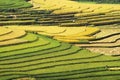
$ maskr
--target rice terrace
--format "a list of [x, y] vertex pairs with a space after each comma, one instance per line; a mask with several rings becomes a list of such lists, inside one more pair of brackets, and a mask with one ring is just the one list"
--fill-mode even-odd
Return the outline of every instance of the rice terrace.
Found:
[[0, 0], [0, 80], [120, 80], [120, 0]]

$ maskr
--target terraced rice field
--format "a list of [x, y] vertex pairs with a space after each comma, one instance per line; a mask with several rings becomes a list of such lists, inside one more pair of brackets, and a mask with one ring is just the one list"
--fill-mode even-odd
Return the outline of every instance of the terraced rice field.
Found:
[[93, 36], [97, 38], [88, 42], [90, 43], [88, 44], [76, 44], [77, 46], [86, 47], [88, 47], [86, 48], [94, 52], [98, 52], [103, 54], [112, 55], [119, 55], [120, 51], [119, 53], [120, 42], [119, 44], [120, 37], [119, 28], [115, 28], [112, 27], [108, 28], [101, 28], [101, 32], [98, 33]]
[[[21, 26], [23, 27], [14, 26], [10, 27], [12, 26], [5, 26], [8, 28], [14, 29], [13, 28], [22, 30], [31, 31], [38, 32], [36, 33], [41, 34], [46, 36], [50, 36], [54, 38], [55, 39], [59, 40], [60, 39], [65, 42], [70, 42], [69, 40], [73, 38], [73, 41], [72, 42], [76, 42], [74, 41], [79, 42], [80, 42], [80, 40], [86, 39], [90, 40], [88, 39], [93, 39], [96, 37], [92, 37], [92, 35], [100, 31], [99, 28], [87, 27], [58, 27], [52, 26], [46, 27], [42, 26], [44, 27], [31, 27], [33, 26], [29, 27], [31, 26], [27, 27], [28, 26], [25, 27]], [[69, 41], [66, 41], [67, 40]]]
[[[99, 52], [99, 53], [103, 52], [102, 50], [102, 49], [104, 50], [109, 52], [103, 54], [107, 54], [114, 55], [118, 55], [119, 51], [118, 50], [116, 54], [116, 51], [112, 51], [112, 49], [110, 48], [115, 48], [120, 46], [120, 42], [119, 38], [120, 40], [119, 34], [120, 36], [120, 29], [118, 28], [105, 28], [89, 27], [90, 26], [86, 27], [63, 27], [51, 26], [47, 27], [43, 26], [39, 27], [38, 26], [34, 27], [30, 26], [6, 26], [7, 28], [14, 29], [14, 28], [16, 29], [29, 31], [33, 32], [47, 36], [48, 36], [59, 41], [61, 41], [69, 43], [73, 43], [77, 46], [89, 49], [93, 51], [94, 52]], [[114, 53], [112, 54], [111, 53], [111, 52]], [[101, 49], [99, 48], [103, 48]]]
[[[119, 80], [120, 78], [120, 63], [119, 65], [120, 59], [120, 20], [120, 5], [116, 4], [97, 4], [79, 3], [74, 1], [68, 0], [54, 0], [21, 0], [23, 1], [18, 0], [10, 1], [11, 0], [0, 1], [0, 10], [4, 10], [0, 12], [0, 80]], [[10, 7], [12, 10], [4, 12], [2, 12], [9, 9]], [[14, 10], [11, 8], [17, 9], [19, 10]], [[31, 9], [31, 3], [33, 7]], [[9, 7], [8, 9], [8, 5], [10, 5]]]
[[[26, 40], [28, 42], [23, 42], [19, 44], [15, 42], [14, 41], [14, 45], [10, 45], [9, 42], [7, 46], [1, 46], [0, 49], [0, 73], [1, 71], [0, 78], [2, 80], [12, 79], [23, 78], [34, 78], [39, 80], [40, 79], [51, 79], [49, 80], [56, 79], [54, 80], [63, 79], [89, 79], [93, 79], [95, 80], [97, 78], [103, 79], [101, 78], [110, 79], [115, 78], [117, 76], [113, 76], [112, 78], [110, 76], [119, 74], [119, 71], [112, 72], [112, 75], [111, 72], [108, 67], [107, 69], [106, 66], [107, 65], [110, 67], [118, 66], [120, 65], [115, 62], [119, 62], [119, 57], [106, 56], [101, 54], [95, 53], [89, 51], [75, 46], [70, 44], [57, 41], [39, 34], [33, 33], [34, 32], [35, 32], [34, 29], [32, 33], [32, 31], [30, 32], [26, 32], [26, 35], [24, 36], [18, 37], [14, 37], [14, 39], [9, 38], [11, 39], [10, 40], [18, 39], [22, 41], [22, 40]], [[12, 30], [10, 31], [18, 30], [18, 27], [13, 29], [13, 26], [12, 29], [10, 28], [2, 28], [4, 29]], [[21, 26], [22, 29], [19, 29], [19, 32], [24, 32], [24, 30]], [[42, 31], [42, 28], [46, 29], [44, 27], [40, 27]], [[6, 36], [11, 34], [13, 33], [8, 33], [10, 34], [6, 34]], [[100, 78], [101, 74], [104, 77]], [[31, 27], [29, 29], [29, 26], [27, 31], [28, 31], [29, 31]], [[92, 74], [96, 74], [97, 76], [92, 75]], [[3, 36], [5, 35], [1, 36], [0, 37], [5, 37]], [[113, 63], [115, 64], [110, 64]], [[107, 74], [108, 76], [105, 75]], [[88, 65], [89, 63], [89, 67]]]
[[[81, 3], [65, 0], [59, 0], [52, 2], [52, 0], [32, 0], [28, 3], [34, 4], [32, 5], [34, 6], [38, 5], [37, 6], [34, 10], [34, 8], [26, 10], [16, 11], [10, 12], [12, 13], [6, 12], [7, 13], [0, 12], [0, 25], [31, 25], [35, 24], [37, 25], [48, 26], [52, 25], [57, 26], [65, 26], [63, 27], [70, 26], [98, 26], [112, 24], [118, 24], [120, 23], [120, 19], [119, 8], [120, 6], [116, 4], [89, 4]], [[39, 4], [39, 8], [38, 6]], [[47, 5], [48, 4], [50, 5]]]

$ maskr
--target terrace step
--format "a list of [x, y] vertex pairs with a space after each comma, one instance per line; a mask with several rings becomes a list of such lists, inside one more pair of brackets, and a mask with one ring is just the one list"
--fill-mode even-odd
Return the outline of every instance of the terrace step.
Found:
[[102, 43], [104, 44], [100, 43], [95, 43], [83, 44], [74, 44], [77, 46], [87, 48], [94, 47], [99, 48], [103, 48], [101, 47], [106, 48], [113, 48], [111, 47], [115, 48], [113, 47], [119, 47], [120, 45], [120, 40], [115, 41], [117, 42], [111, 43]]
[[62, 23], [59, 25], [64, 27], [65, 26], [85, 26], [89, 24], [86, 22], [82, 22], [80, 23]]
[[26, 35], [26, 32], [21, 30], [22, 31], [18, 30], [13, 30], [13, 32], [2, 36], [0, 36], [0, 42], [9, 40], [18, 38], [22, 37]]

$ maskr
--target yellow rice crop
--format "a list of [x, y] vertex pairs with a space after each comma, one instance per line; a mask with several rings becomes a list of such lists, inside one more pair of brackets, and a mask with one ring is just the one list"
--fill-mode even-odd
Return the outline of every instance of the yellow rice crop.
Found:
[[[11, 29], [16, 29], [20, 30], [18, 29], [22, 30], [20, 29], [27, 31], [29, 31], [38, 32], [36, 33], [48, 36], [53, 36], [54, 38], [55, 39], [64, 40], [68, 42], [69, 42], [69, 39], [71, 43], [74, 39], [76, 41], [77, 40], [78, 42], [78, 39], [81, 40], [85, 39], [90, 40], [96, 38], [92, 36], [94, 34], [99, 31], [99, 28], [89, 27], [62, 27], [52, 26], [48, 27], [42, 26], [33, 26], [35, 27], [31, 26], [23, 26], [19, 27], [15, 26], [5, 26]], [[86, 36], [89, 35], [91, 36]]]
[[26, 33], [24, 30], [15, 30], [17, 29], [14, 30], [12, 29], [13, 32], [6, 35], [0, 36], [0, 41], [8, 40], [13, 39], [24, 36]]
[[41, 32], [53, 33], [57, 33], [64, 32], [66, 28], [59, 27], [55, 26], [48, 26], [50, 27], [46, 26], [5, 26], [12, 29], [18, 29], [28, 31]]
[[76, 9], [72, 8], [74, 9], [70, 8], [72, 9], [64, 9], [56, 10], [52, 13], [55, 14], [65, 14], [70, 13], [81, 12], [81, 10], [80, 9]]
[[85, 31], [86, 27], [63, 27], [61, 28], [66, 28], [66, 31], [62, 33], [58, 34], [52, 34], [55, 36], [65, 36], [72, 35], [83, 32]]
[[74, 39], [61, 39], [57, 38], [57, 40], [70, 43], [73, 42], [80, 42], [80, 40]]
[[[58, 10], [57, 10], [52, 13], [54, 13], [58, 14], [63, 13], [61, 14], [65, 13], [76, 12], [81, 12], [81, 10], [86, 13], [87, 11], [87, 13], [92, 12], [93, 12], [93, 10], [98, 13], [101, 12], [99, 13], [104, 12], [106, 12], [104, 13], [111, 11], [120, 10], [120, 8], [119, 10], [120, 5], [110, 4], [93, 4], [79, 3], [74, 1], [66, 0], [54, 0], [54, 3], [53, 0], [45, 0], [47, 1], [41, 0], [33, 0], [34, 2], [40, 4], [40, 8], [37, 9], [43, 9], [52, 10], [60, 8], [62, 9]], [[86, 10], [86, 7], [90, 8], [88, 9], [90, 10]], [[36, 5], [35, 3], [34, 5]]]
[[120, 40], [119, 40], [114, 43], [105, 43], [103, 44], [99, 43], [95, 44], [97, 43], [85, 44], [76, 44], [76, 46], [84, 47], [87, 46], [92, 47], [90, 46], [94, 47], [98, 46], [99, 47], [104, 46], [105, 47], [109, 47], [120, 46], [119, 43], [120, 45]]
[[2, 35], [6, 34], [13, 31], [10, 31], [12, 30], [2, 27], [0, 27], [0, 35]]
[[66, 40], [70, 39], [68, 40], [73, 39], [84, 40], [88, 39], [87, 40], [95, 39], [95, 37], [91, 36], [65, 36], [63, 37], [59, 36], [55, 36], [54, 39], [62, 39]]
[[100, 29], [98, 28], [92, 27], [88, 27], [84, 30], [86, 31], [83, 31], [83, 32], [71, 35], [69, 36], [75, 36], [75, 35], [79, 36], [83, 36], [92, 35], [100, 31]]
[[9, 40], [0, 42], [0, 46], [3, 46], [12, 44], [16, 44], [20, 43], [29, 42], [27, 40], [17, 39], [11, 39], [13, 40]]
[[[93, 28], [93, 29], [89, 27], [88, 28], [84, 27], [62, 27], [52, 26], [48, 27], [42, 26], [33, 26], [35, 27], [31, 26], [19, 26], [21, 27], [13, 26], [5, 26], [12, 29], [16, 28], [14, 29], [21, 29], [27, 31], [33, 31], [38, 32], [42, 34], [46, 34], [57, 35], [64, 35], [62, 36], [69, 35], [73, 35], [79, 33], [81, 33], [85, 31], [91, 29], [89, 30], [93, 30], [93, 33], [96, 28]], [[98, 29], [98, 28], [97, 27], [97, 29]]]
[[107, 36], [118, 33], [120, 32], [120, 29], [104, 29], [104, 28], [100, 30], [102, 31], [97, 34], [93, 36], [97, 37], [95, 38], [99, 38], [102, 37]]
[[94, 16], [102, 14], [105, 14], [105, 12], [92, 12], [88, 13], [79, 13], [75, 14], [76, 17], [80, 17], [89, 16]]
[[107, 55], [120, 55], [120, 47], [108, 48], [96, 48], [90, 47], [92, 48], [86, 48], [93, 52], [101, 53]]

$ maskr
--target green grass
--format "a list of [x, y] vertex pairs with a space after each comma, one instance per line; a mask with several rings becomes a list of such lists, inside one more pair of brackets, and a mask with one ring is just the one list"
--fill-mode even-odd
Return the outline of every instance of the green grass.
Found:
[[6, 10], [10, 9], [14, 9], [23, 8], [27, 8], [32, 6], [33, 5], [29, 3], [24, 0], [0, 0], [0, 10], [4, 10], [8, 9]]

